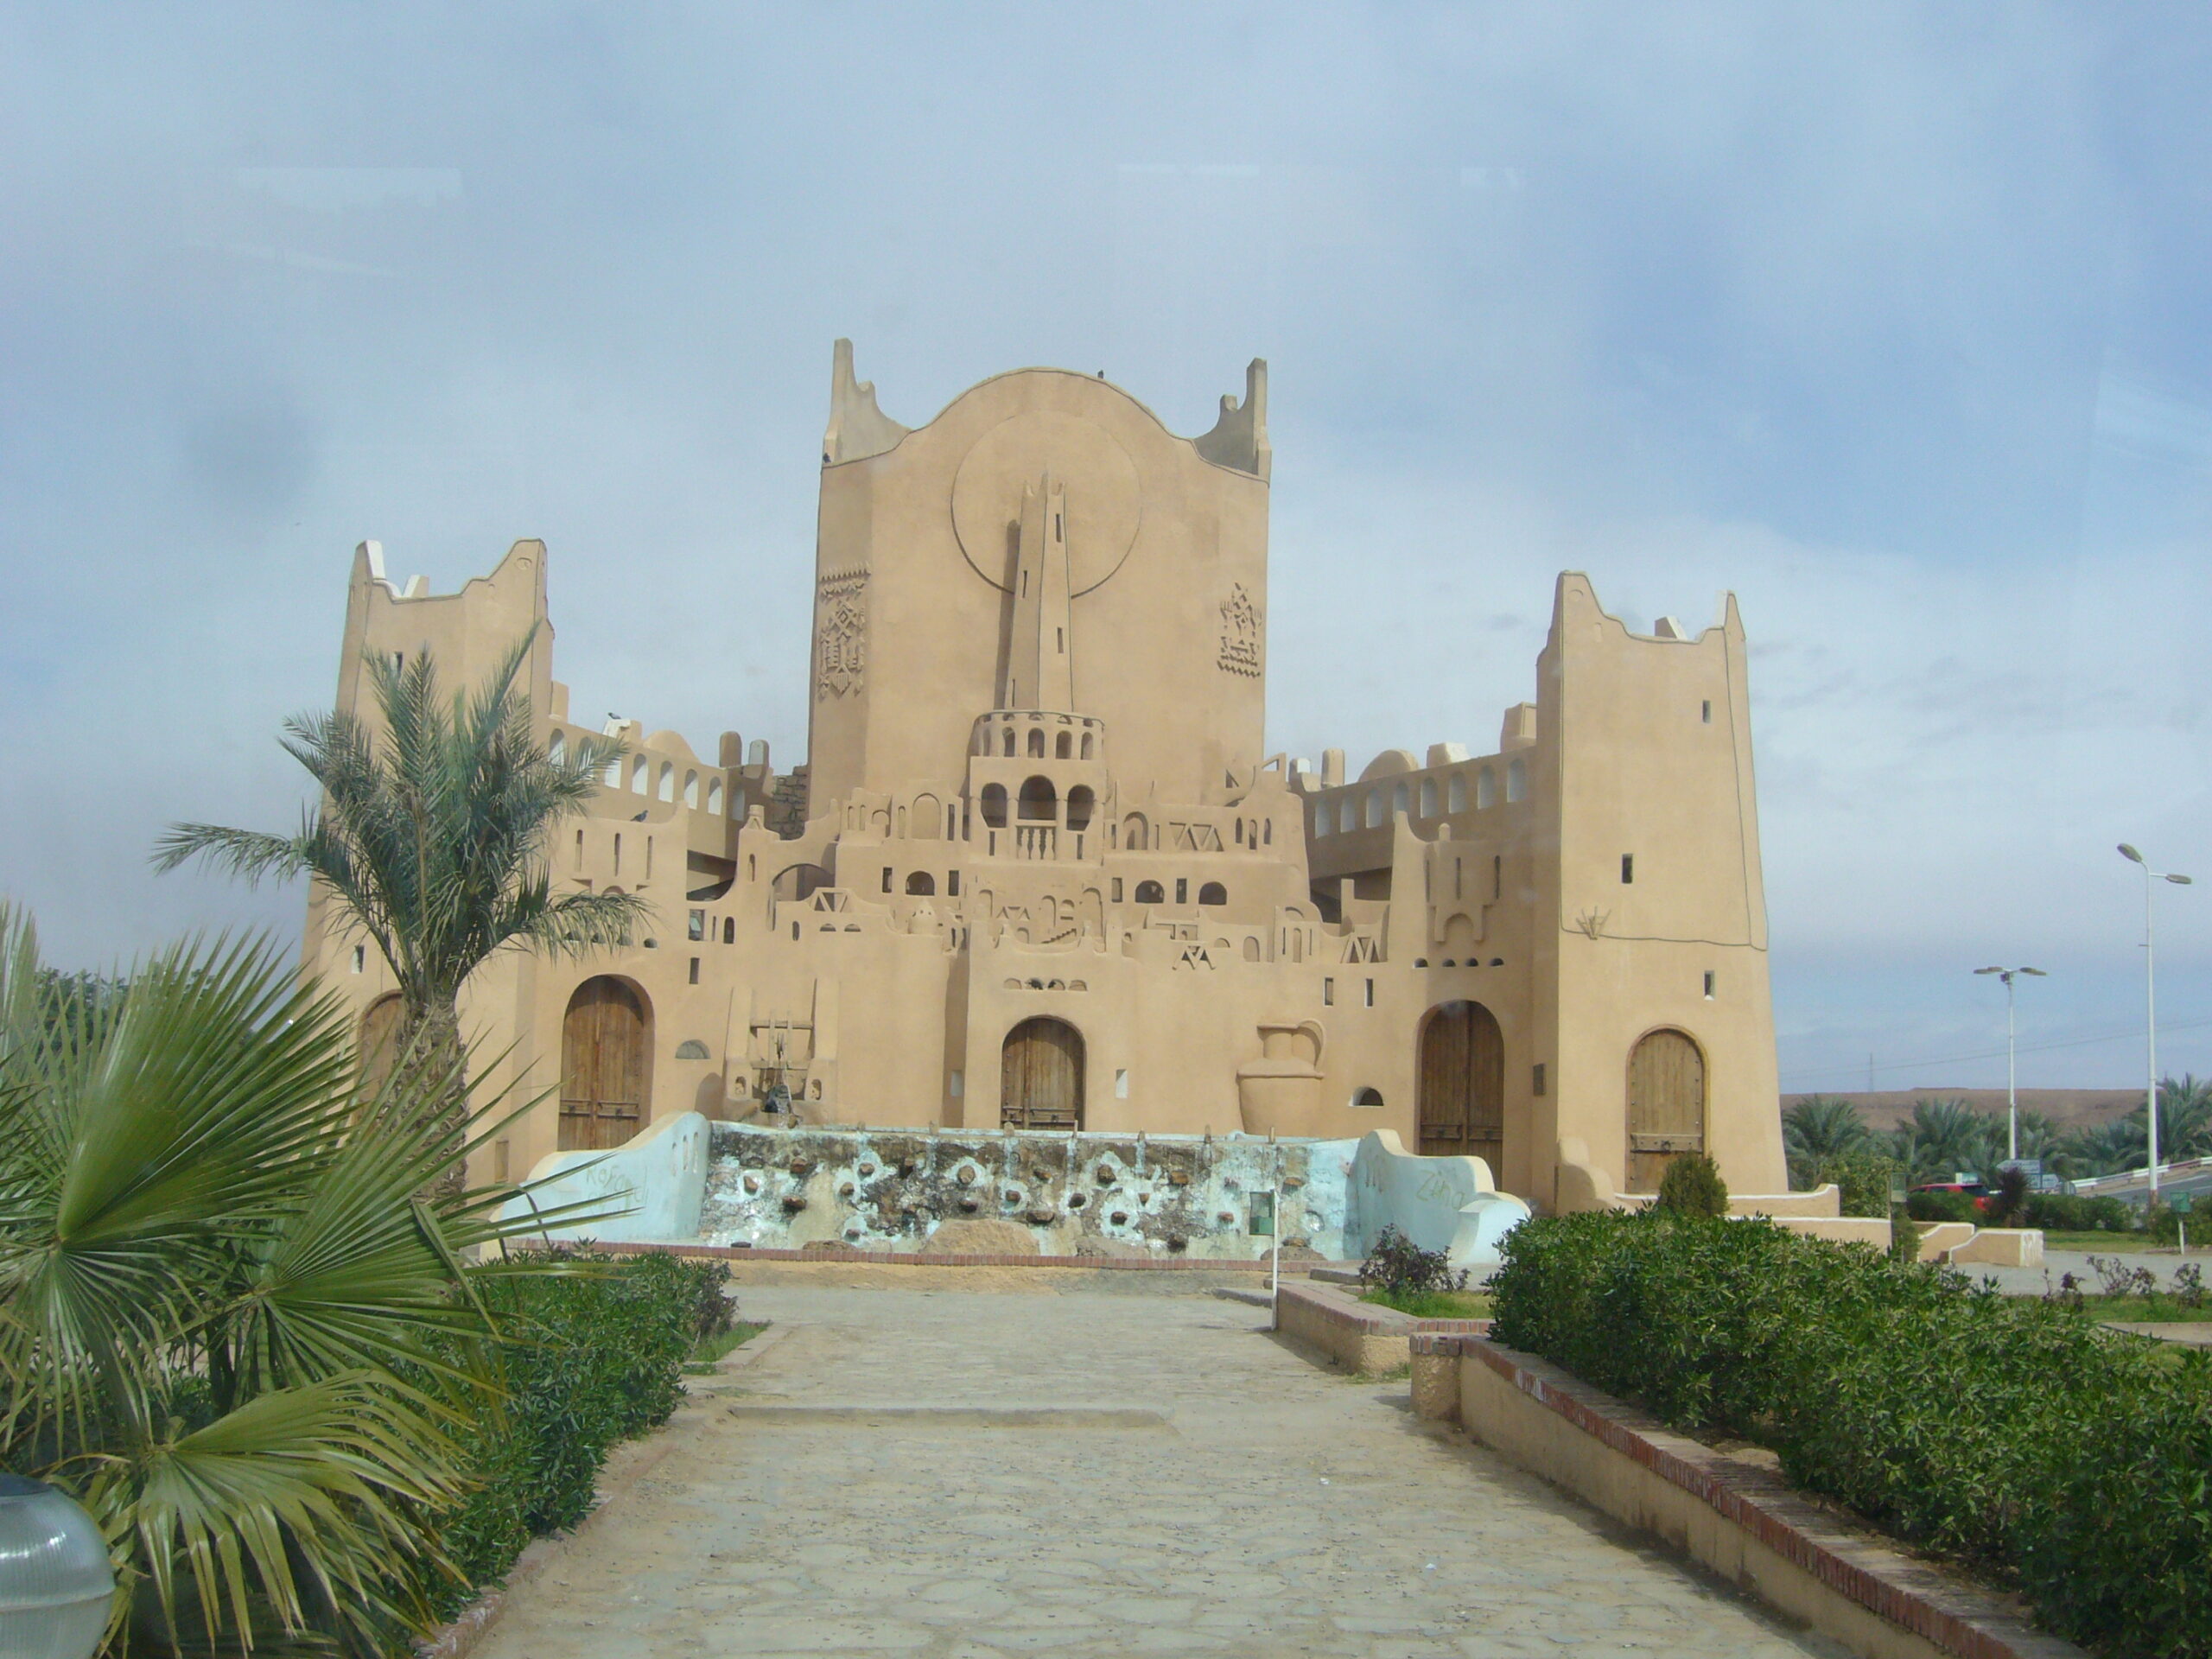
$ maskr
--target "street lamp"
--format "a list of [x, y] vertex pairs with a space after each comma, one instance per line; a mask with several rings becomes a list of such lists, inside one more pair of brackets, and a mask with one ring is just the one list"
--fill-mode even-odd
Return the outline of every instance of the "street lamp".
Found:
[[0, 1654], [34, 1659], [91, 1659], [107, 1629], [116, 1581], [105, 1543], [93, 1519], [67, 1494], [43, 1482], [0, 1472]]
[[2047, 976], [2044, 970], [2030, 967], [2007, 969], [1992, 966], [1973, 970], [1979, 976], [1995, 975], [1999, 976], [2005, 988], [2007, 1009], [2008, 1111], [2008, 1163], [2018, 1160], [2017, 1094], [2015, 1056], [2014, 983], [2017, 976]]
[[2139, 850], [2132, 845], [2122, 843], [2117, 848], [2121, 855], [2143, 868], [2145, 878], [2146, 1025], [2148, 1079], [2146, 1103], [2148, 1171], [2147, 1209], [2158, 1202], [2158, 1150], [2157, 1109], [2159, 1083], [2156, 1056], [2154, 942], [2152, 898], [2156, 880], [2161, 880], [2177, 885], [2190, 885], [2193, 879], [2185, 874], [2154, 872]]

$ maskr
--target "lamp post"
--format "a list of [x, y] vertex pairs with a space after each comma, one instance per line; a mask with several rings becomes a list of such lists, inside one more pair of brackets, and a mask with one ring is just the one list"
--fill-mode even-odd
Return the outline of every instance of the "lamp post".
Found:
[[2145, 880], [2146, 1039], [2148, 1077], [2146, 1110], [2148, 1179], [2146, 1209], [2157, 1204], [2159, 1160], [2157, 1110], [2159, 1083], [2156, 1057], [2154, 938], [2152, 899], [2157, 880], [2177, 885], [2190, 885], [2193, 879], [2185, 874], [2155, 872], [2135, 847], [2123, 842], [2117, 848], [2121, 855], [2143, 868]]
[[2017, 1093], [2015, 1053], [2014, 982], [2017, 976], [2047, 976], [2044, 970], [2030, 967], [2011, 968], [1986, 967], [1974, 970], [1979, 976], [1997, 975], [2005, 988], [2007, 1013], [2008, 1109], [2008, 1163], [2018, 1160]]
[[91, 1659], [106, 1632], [116, 1583], [105, 1542], [93, 1519], [71, 1497], [44, 1482], [0, 1472], [0, 1653], [31, 1659]]

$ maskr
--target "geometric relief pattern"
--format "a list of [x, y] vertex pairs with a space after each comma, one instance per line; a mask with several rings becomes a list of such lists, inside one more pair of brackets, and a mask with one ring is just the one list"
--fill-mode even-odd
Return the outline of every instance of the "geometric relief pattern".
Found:
[[1219, 607], [1223, 625], [1217, 665], [1223, 671], [1255, 678], [1262, 674], [1261, 642], [1262, 615], [1242, 583], [1234, 583], [1230, 597]]
[[826, 575], [817, 584], [817, 698], [843, 695], [860, 687], [865, 664], [865, 588], [869, 573], [866, 569]]

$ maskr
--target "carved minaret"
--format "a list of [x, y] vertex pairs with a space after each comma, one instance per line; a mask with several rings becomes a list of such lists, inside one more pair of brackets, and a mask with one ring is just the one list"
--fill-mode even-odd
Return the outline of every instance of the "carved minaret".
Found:
[[1000, 708], [1071, 711], [1075, 708], [1071, 682], [1071, 610], [1065, 486], [1047, 470], [1037, 486], [1024, 487], [1012, 593], [1014, 611], [1006, 672], [1001, 690]]

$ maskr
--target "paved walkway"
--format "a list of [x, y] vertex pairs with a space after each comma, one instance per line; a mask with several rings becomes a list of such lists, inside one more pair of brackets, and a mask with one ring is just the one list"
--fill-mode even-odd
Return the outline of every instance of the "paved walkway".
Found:
[[1201, 1294], [745, 1287], [744, 1313], [776, 1322], [760, 1354], [678, 1414], [667, 1453], [526, 1587], [477, 1652], [484, 1659], [681, 1659], [690, 1656], [874, 1654], [967, 1659], [1027, 1654], [1449, 1656], [1528, 1654], [1754, 1656], [1836, 1653], [1476, 1448], [1428, 1431], [1410, 1417], [1406, 1384], [1355, 1383], [1317, 1368], [1264, 1332], [1265, 1311]]

